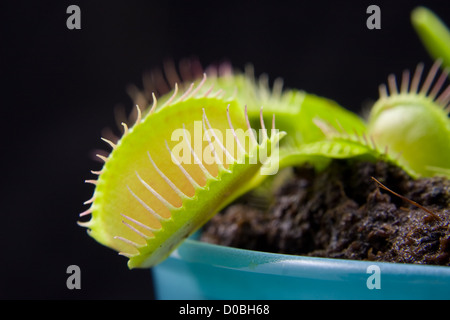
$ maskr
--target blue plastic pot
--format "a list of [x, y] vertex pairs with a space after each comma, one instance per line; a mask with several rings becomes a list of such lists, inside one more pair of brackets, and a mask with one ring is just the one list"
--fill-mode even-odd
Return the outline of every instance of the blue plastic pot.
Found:
[[270, 299], [274, 300], [281, 299], [450, 299], [450, 267], [389, 263], [308, 257], [270, 253], [239, 249], [210, 244], [188, 238], [167, 260], [152, 269], [156, 298], [161, 299]]

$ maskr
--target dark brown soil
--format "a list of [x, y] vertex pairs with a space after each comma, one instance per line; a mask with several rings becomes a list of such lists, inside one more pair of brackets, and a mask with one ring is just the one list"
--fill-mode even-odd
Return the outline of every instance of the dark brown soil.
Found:
[[[259, 196], [264, 200], [270, 199], [268, 206], [262, 206], [247, 196], [234, 203], [218, 214], [205, 226], [201, 240], [228, 246], [271, 252], [334, 258], [442, 265], [450, 266], [450, 181], [443, 178], [434, 178], [413, 180], [400, 169], [382, 162], [376, 164], [365, 162], [334, 161], [325, 171], [318, 173], [308, 167], [296, 168], [291, 176], [269, 197]], [[421, 209], [378, 187], [370, 177], [374, 177], [390, 189], [422, 205], [437, 215], [438, 219]]]

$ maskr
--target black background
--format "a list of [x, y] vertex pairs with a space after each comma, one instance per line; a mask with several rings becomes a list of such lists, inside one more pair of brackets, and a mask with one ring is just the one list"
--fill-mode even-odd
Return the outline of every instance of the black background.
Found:
[[[0, 299], [154, 299], [150, 270], [128, 270], [125, 258], [98, 244], [86, 234], [85, 229], [77, 226], [78, 214], [87, 208], [82, 203], [91, 197], [94, 188], [83, 181], [92, 177], [90, 170], [100, 170], [100, 165], [92, 159], [92, 150], [104, 146], [100, 139], [102, 129], [115, 124], [113, 110], [120, 103], [131, 111], [132, 103], [125, 89], [131, 83], [142, 86], [142, 73], [160, 66], [167, 57], [178, 62], [181, 58], [196, 56], [204, 66], [227, 59], [240, 69], [251, 61], [257, 74], [267, 73], [271, 79], [282, 76], [287, 87], [295, 87], [333, 99], [347, 108], [358, 111], [367, 103], [377, 98], [379, 84], [384, 82], [390, 72], [398, 75], [406, 68], [413, 69], [421, 60], [429, 67], [432, 61], [422, 46], [410, 23], [410, 11], [421, 3], [436, 12], [450, 26], [450, 9], [447, 1], [298, 1], [294, 2], [230, 1], [115, 1], [1, 1], [0, 12], [2, 97], [1, 104], [1, 165]], [[70, 290], [66, 288], [67, 267], [73, 263], [81, 268], [81, 290]], [[376, 3], [381, 9], [381, 30], [366, 29], [367, 7]], [[66, 29], [67, 6], [77, 4], [81, 10], [81, 30]]]

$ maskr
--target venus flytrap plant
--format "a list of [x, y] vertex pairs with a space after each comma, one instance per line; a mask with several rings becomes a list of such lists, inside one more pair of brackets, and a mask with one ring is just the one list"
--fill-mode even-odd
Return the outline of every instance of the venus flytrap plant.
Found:
[[[288, 134], [280, 143], [278, 166], [281, 168], [303, 164], [308, 161], [319, 169], [324, 167], [329, 161], [331, 153], [322, 158], [323, 153], [306, 152], [304, 146], [314, 142], [323, 141], [327, 136], [316, 124], [316, 118], [324, 122], [330, 122], [342, 129], [361, 135], [367, 130], [365, 121], [354, 113], [344, 108], [332, 100], [296, 89], [289, 89], [283, 90], [283, 81], [279, 78], [275, 79], [271, 88], [268, 77], [264, 74], [258, 78], [255, 77], [252, 66], [247, 66], [245, 73], [235, 72], [227, 72], [226, 76], [218, 78], [220, 84], [229, 87], [235, 86], [239, 88], [236, 98], [243, 103], [250, 100], [252, 106], [264, 106], [267, 115], [276, 114], [278, 127]], [[256, 126], [260, 121], [258, 108], [250, 107], [248, 111], [250, 121]], [[272, 120], [268, 117], [264, 119], [266, 123]]]
[[[276, 78], [270, 88], [268, 76], [264, 74], [257, 78], [255, 77], [253, 67], [249, 64], [243, 73], [226, 64], [217, 68], [208, 68], [203, 78], [173, 86], [174, 93], [180, 88], [187, 90], [196, 86], [200, 86], [199, 93], [209, 93], [213, 87], [218, 89], [212, 95], [220, 95], [226, 92], [231, 92], [233, 97], [242, 105], [248, 105], [248, 115], [250, 123], [255, 127], [260, 127], [260, 107], [264, 106], [265, 113], [264, 121], [268, 126], [272, 120], [271, 115], [276, 114], [277, 124], [288, 135], [280, 142], [279, 155], [279, 162], [275, 165], [282, 168], [294, 165], [300, 165], [306, 162], [310, 162], [318, 168], [323, 168], [330, 160], [305, 153], [302, 145], [323, 140], [326, 136], [315, 123], [316, 118], [329, 122], [345, 130], [362, 135], [366, 130], [366, 124], [362, 118], [339, 105], [332, 100], [296, 89], [283, 89], [283, 82], [281, 78]], [[173, 66], [166, 70], [166, 79], [178, 79], [183, 78], [177, 74]], [[161, 83], [155, 83], [150, 87], [171, 87], [168, 80]], [[133, 94], [135, 103], [143, 100], [135, 97], [143, 97], [143, 92]], [[170, 95], [165, 95], [161, 100], [170, 100]], [[163, 81], [160, 75], [156, 79]]]
[[[414, 77], [410, 80], [409, 71], [405, 71], [402, 78], [401, 88], [397, 88], [395, 76], [391, 75], [388, 80], [390, 95], [385, 85], [380, 86], [380, 97], [373, 107], [367, 122], [339, 107], [332, 108], [333, 102], [305, 93], [301, 106], [298, 117], [291, 118], [299, 121], [298, 125], [294, 127], [294, 134], [287, 130], [288, 136], [284, 141], [285, 148], [280, 149], [280, 167], [300, 164], [307, 161], [315, 164], [318, 168], [327, 166], [330, 159], [341, 159], [358, 157], [373, 161], [384, 160], [402, 168], [413, 177], [441, 175], [450, 178], [450, 121], [448, 115], [450, 111], [450, 86], [444, 87], [450, 65], [450, 32], [435, 14], [426, 8], [420, 7], [412, 12], [412, 22], [424, 44], [436, 61], [419, 89], [424, 64], [418, 64]], [[446, 69], [437, 77], [438, 70], [442, 62]], [[319, 128], [323, 136], [313, 132]], [[313, 121], [317, 127], [310, 126]]]
[[[210, 92], [200, 94], [191, 87], [179, 96], [175, 91], [159, 109], [152, 107], [142, 119], [139, 115], [135, 125], [127, 129], [117, 144], [107, 141], [114, 149], [108, 157], [102, 157], [105, 162], [97, 180], [87, 180], [96, 186], [93, 198], [87, 203], [92, 205], [80, 216], [91, 215], [91, 220], [79, 224], [89, 229], [89, 234], [99, 242], [117, 251], [129, 258], [129, 268], [150, 267], [160, 262], [183, 240], [200, 227], [225, 205], [254, 186], [252, 182], [259, 180], [260, 171], [284, 134], [272, 128], [270, 138], [266, 131], [259, 141], [250, 126], [246, 113], [237, 101], [209, 96]], [[200, 144], [190, 138], [195, 135], [199, 122], [206, 133], [200, 136]], [[227, 131], [232, 133], [233, 143], [224, 143], [218, 138], [218, 134], [226, 135]], [[172, 142], [174, 132], [181, 133], [179, 143]], [[217, 161], [207, 161], [208, 157]]]
[[372, 108], [369, 116], [366, 130], [362, 129], [361, 133], [349, 130], [340, 125], [340, 118], [336, 116], [334, 124], [318, 117], [314, 121], [327, 138], [299, 146], [292, 154], [299, 156], [322, 157], [333, 159], [343, 159], [356, 157], [371, 161], [384, 160], [402, 168], [412, 177], [426, 177], [440, 175], [450, 178], [450, 123], [449, 116], [450, 86], [443, 90], [448, 73], [444, 71], [438, 76], [440, 61], [436, 61], [420, 87], [420, 83], [424, 64], [419, 64], [411, 80], [410, 73], [406, 70], [403, 74], [400, 88], [397, 87], [395, 76], [391, 74], [388, 79], [388, 86], [380, 85], [380, 97]]
[[449, 178], [448, 171], [450, 167], [450, 121], [449, 116], [450, 86], [443, 90], [445, 81], [448, 76], [448, 71], [443, 71], [439, 77], [437, 75], [441, 61], [437, 61], [433, 66], [420, 87], [420, 83], [423, 69], [423, 63], [417, 66], [414, 76], [410, 79], [409, 71], [404, 71], [399, 89], [394, 75], [388, 77], [388, 88], [384, 85], [380, 86], [380, 97], [373, 107], [368, 120], [368, 132], [377, 144], [387, 147], [391, 154], [398, 159], [400, 166], [411, 172], [415, 172], [415, 176], [426, 176], [443, 175]]
[[[361, 118], [327, 99], [296, 90], [270, 90], [265, 81], [257, 83], [246, 76], [229, 74], [224, 78], [209, 79], [206, 75], [190, 84], [184, 92], [179, 92], [177, 84], [169, 94], [154, 102], [142, 116], [138, 106], [136, 124], [129, 129], [124, 123], [125, 134], [116, 144], [103, 138], [114, 150], [109, 157], [101, 157], [105, 164], [97, 180], [87, 180], [97, 186], [93, 198], [86, 202], [92, 206], [80, 215], [92, 215], [91, 220], [81, 223], [97, 241], [118, 251], [129, 258], [128, 267], [150, 267], [162, 261], [179, 243], [209, 220], [215, 213], [241, 195], [257, 187], [266, 178], [261, 173], [265, 170], [272, 173], [281, 168], [301, 165], [307, 162], [314, 165], [318, 170], [325, 168], [332, 159], [358, 158], [372, 161], [383, 160], [392, 162], [406, 170], [412, 176], [448, 173], [448, 160], [433, 161], [437, 152], [447, 152], [449, 145], [448, 117], [444, 110], [449, 98], [449, 89], [441, 90], [447, 74], [442, 72], [432, 89], [431, 84], [436, 75], [439, 65], [435, 64], [418, 93], [421, 72], [416, 72], [410, 86], [408, 73], [404, 74], [401, 91], [397, 91], [393, 76], [389, 78], [390, 96], [382, 86], [380, 99], [374, 106], [367, 126]], [[421, 130], [432, 135], [427, 138], [437, 140], [425, 146], [430, 150], [424, 163], [417, 160], [417, 149], [410, 136], [397, 133], [402, 127], [403, 117], [399, 124], [385, 128], [386, 123], [382, 115], [405, 105], [409, 108], [424, 109], [411, 128], [415, 130], [424, 117], [431, 116], [431, 123], [438, 131]], [[243, 101], [246, 97], [254, 105], [267, 105], [272, 114], [272, 131], [270, 138], [265, 130], [268, 120], [260, 109], [243, 107]], [[399, 140], [408, 151], [398, 155], [396, 146], [382, 143], [383, 134], [390, 131], [388, 142]], [[275, 113], [278, 125], [292, 137], [278, 147], [278, 141], [286, 134], [275, 131]], [[259, 142], [251, 128], [257, 124], [263, 130]], [[235, 93], [229, 98], [225, 98], [225, 89], [213, 90], [217, 84]], [[231, 132], [232, 145], [221, 142], [227, 131]], [[191, 140], [200, 132], [201, 143]], [[244, 90], [247, 94], [239, 95], [239, 90]], [[404, 159], [416, 159], [417, 164]]]
[[[185, 82], [161, 83], [161, 75], [155, 87], [171, 88], [170, 92], [159, 96], [151, 93], [152, 104], [148, 104], [149, 96], [133, 89], [133, 98], [136, 104], [145, 106], [135, 108], [136, 123], [129, 127], [122, 122], [124, 133], [122, 137], [113, 141], [102, 138], [113, 149], [109, 156], [98, 155], [105, 162], [101, 171], [93, 171], [99, 179], [86, 181], [95, 185], [94, 196], [85, 203], [91, 205], [80, 217], [91, 215], [91, 220], [78, 223], [88, 228], [89, 234], [99, 242], [129, 258], [129, 268], [151, 267], [165, 259], [181, 241], [203, 225], [216, 213], [241, 195], [260, 186], [267, 176], [287, 167], [311, 164], [318, 170], [324, 169], [333, 159], [358, 159], [390, 162], [402, 168], [412, 177], [440, 175], [450, 178], [450, 127], [449, 116], [450, 86], [444, 87], [449, 71], [438, 72], [442, 60], [438, 60], [420, 86], [423, 64], [419, 65], [411, 81], [407, 70], [404, 74], [399, 89], [394, 76], [388, 76], [388, 86], [380, 86], [380, 97], [373, 107], [367, 121], [330, 100], [296, 89], [283, 89], [282, 79], [276, 79], [271, 88], [266, 75], [256, 79], [251, 68], [242, 73], [227, 67], [209, 69], [201, 77]], [[181, 79], [172, 68], [166, 71], [166, 79]], [[261, 129], [259, 137], [252, 128]], [[448, 52], [439, 43], [440, 52]], [[271, 128], [270, 136], [265, 128]]]

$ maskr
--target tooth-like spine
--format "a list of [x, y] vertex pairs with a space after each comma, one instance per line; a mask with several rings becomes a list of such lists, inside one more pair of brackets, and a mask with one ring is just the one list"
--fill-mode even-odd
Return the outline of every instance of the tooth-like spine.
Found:
[[204, 174], [207, 179], [217, 179], [211, 175], [209, 171], [205, 168], [202, 162], [197, 155], [192, 147], [191, 143], [187, 136], [187, 131], [185, 127], [185, 124], [184, 123], [182, 124], [183, 128], [184, 137], [187, 143], [191, 153], [193, 155], [194, 159], [194, 163], [196, 163]]
[[147, 204], [132, 191], [128, 185], [127, 188], [128, 190], [135, 199], [149, 212], [156, 218], [160, 221], [166, 220], [164, 218], [157, 213]]
[[123, 126], [124, 130], [124, 135], [127, 135], [128, 133], [128, 127], [126, 123], [124, 122], [122, 122], [121, 125]]
[[444, 107], [449, 102], [450, 98], [450, 85], [449, 85], [442, 94], [438, 97], [436, 101], [441, 105]]
[[398, 94], [397, 84], [396, 83], [396, 79], [395, 75], [392, 74], [388, 76], [388, 80], [390, 93], [392, 95]]
[[140, 245], [130, 240], [120, 236], [115, 236], [114, 239], [117, 239], [123, 241], [123, 242], [132, 246], [136, 248], [137, 249], [142, 246], [140, 246]]
[[345, 137], [348, 138], [350, 137], [350, 135], [346, 129], [342, 126], [341, 122], [337, 119], [335, 119], [335, 121], [337, 125], [339, 128], [340, 133]]
[[429, 95], [429, 97], [433, 100], [435, 99], [439, 91], [441, 90], [444, 83], [448, 76], [448, 71], [446, 68], [441, 74], [439, 78], [433, 88]]
[[155, 109], [156, 111], [157, 103], [157, 99], [153, 91], [152, 93], [152, 97], [153, 101], [152, 106], [150, 110], [150, 114], [154, 113]]
[[356, 139], [358, 143], [362, 143], [360, 136], [356, 129], [353, 128], [353, 133], [356, 138]]
[[420, 94], [422, 94], [426, 95], [427, 94], [433, 80], [441, 64], [441, 60], [437, 60], [433, 65], [428, 74], [423, 85], [420, 91]]
[[448, 69], [443, 70], [433, 86], [433, 82], [436, 78], [440, 67], [443, 61], [439, 59], [440, 60], [435, 61], [427, 75], [421, 87], [420, 83], [422, 76], [424, 67], [424, 63], [419, 63], [416, 68], [412, 79], [410, 79], [410, 74], [409, 70], [403, 71], [400, 91], [397, 87], [395, 76], [391, 74], [388, 77], [389, 94], [385, 84], [379, 85], [379, 95], [381, 100], [393, 96], [400, 94], [407, 94], [411, 93], [428, 97], [431, 101], [435, 101], [439, 105], [445, 110], [450, 101], [450, 86], [447, 86], [438, 97], [439, 92], [443, 87], [449, 73]]
[[362, 136], [364, 144], [369, 147], [369, 145], [367, 137], [365, 133], [362, 133]]
[[158, 229], [150, 227], [147, 225], [137, 220], [126, 215], [122, 213], [121, 212], [121, 216], [139, 226], [142, 227], [147, 230], [153, 233], [157, 232], [158, 231], [162, 229], [160, 228]]
[[213, 83], [205, 93], [203, 97], [206, 98], [207, 98], [212, 91], [214, 87], [214, 85]]
[[227, 117], [229, 126], [232, 131], [232, 133], [240, 151], [244, 154], [248, 154], [247, 153], [244, 148], [243, 148], [241, 143], [238, 138], [233, 125], [232, 124], [229, 112], [229, 108], [230, 106], [228, 103], [227, 110]]
[[148, 156], [150, 161], [155, 169], [158, 173], [166, 182], [177, 194], [181, 199], [187, 198], [187, 195], [182, 192], [164, 173], [158, 168], [151, 156], [149, 151], [147, 151]]
[[248, 130], [250, 131], [250, 134], [253, 140], [256, 144], [258, 144], [257, 140], [252, 129], [249, 121], [247, 109], [247, 105], [245, 105], [245, 118]]
[[265, 73], [264, 73], [259, 77], [258, 81], [259, 89], [260, 89], [258, 92], [263, 100], [267, 100], [269, 97], [269, 78], [267, 74]]
[[219, 98], [220, 95], [223, 94], [223, 89], [220, 89], [212, 95], [214, 96], [212, 97]]
[[101, 140], [105, 142], [111, 146], [113, 148], [111, 149], [115, 149], [116, 148], [116, 144], [115, 144], [111, 141], [105, 138], [101, 137]]
[[283, 91], [283, 87], [284, 83], [282, 78], [276, 78], [274, 81], [273, 85], [272, 92], [273, 97], [278, 98], [278, 99], [281, 98]]
[[261, 127], [263, 134], [263, 140], [266, 140], [268, 138], [267, 131], [265, 127], [263, 116], [263, 107], [261, 107], [260, 110], [260, 121]]
[[203, 107], [203, 116], [206, 123], [212, 134], [222, 150], [224, 151], [228, 159], [231, 159], [232, 162], [235, 162], [236, 160], [223, 145], [221, 141], [220, 141], [212, 128], [208, 119], [206, 115], [205, 109]]
[[380, 99], [386, 99], [388, 96], [387, 89], [385, 84], [381, 84], [379, 87], [379, 93]]
[[164, 103], [164, 106], [170, 105], [176, 96], [178, 92], [178, 85], [176, 82], [174, 86], [174, 91], [172, 95], [166, 103]]
[[172, 162], [176, 164], [180, 170], [189, 181], [196, 189], [201, 187], [191, 176], [183, 167], [175, 156], [172, 151], [168, 145], [167, 140], [165, 140], [165, 145], [171, 156]]
[[[203, 130], [205, 131], [205, 135], [212, 152], [216, 161], [216, 163], [220, 168], [224, 169], [224, 167], [220, 159], [219, 159], [217, 154], [210, 137], [208, 131], [206, 127], [205, 121], [205, 117], [203, 114], [202, 120]], [[204, 109], [203, 110], [204, 112]]]
[[98, 154], [95, 155], [102, 160], [102, 161], [106, 163], [108, 159], [106, 159], [108, 158], [104, 156], [99, 154]]
[[144, 186], [147, 190], [148, 190], [170, 210], [172, 210], [176, 208], [171, 204], [163, 197], [157, 192], [146, 182], [141, 178], [137, 171], [135, 173], [138, 179]]
[[[217, 165], [222, 169], [220, 170], [224, 170], [228, 172], [232, 172], [231, 171], [225, 168], [221, 160], [222, 159], [219, 159], [217, 154], [210, 137], [208, 131], [206, 127], [205, 118], [206, 120], [206, 115], [204, 112], [203, 120], [202, 122], [204, 131], [212, 152], [213, 152], [214, 156], [214, 157], [216, 160]], [[226, 152], [227, 150], [222, 146], [224, 145], [220, 144], [221, 149]]]
[[207, 77], [206, 73], [203, 73], [203, 77], [201, 81], [197, 87], [192, 93], [191, 96], [195, 97], [199, 91], [203, 86], [207, 78]]
[[411, 83], [410, 92], [416, 93], [418, 92], [419, 84], [422, 74], [424, 66], [424, 64], [423, 63], [419, 63], [416, 68], [413, 78]]
[[79, 214], [79, 217], [82, 217], [88, 215], [92, 213], [92, 208], [90, 208], [88, 209], [83, 212]]
[[134, 255], [124, 252], [118, 252], [118, 256], [119, 255], [123, 256], [127, 258], [132, 258]]
[[146, 240], [150, 239], [150, 237], [146, 235], [142, 232], [137, 229], [129, 224], [123, 220], [122, 219], [122, 223], [126, 226], [131, 230], [134, 231], [134, 232], [145, 240], [148, 241]]
[[95, 201], [95, 196], [92, 197], [88, 200], [83, 203], [85, 205], [93, 203], [94, 199]]
[[404, 70], [402, 74], [402, 81], [401, 88], [400, 92], [404, 94], [408, 93], [409, 87], [410, 74], [409, 70]]
[[136, 103], [137, 115], [137, 116], [135, 124], [139, 124], [141, 122], [142, 118], [141, 110], [140, 108]]
[[194, 84], [195, 83], [191, 83], [188, 89], [179, 99], [177, 102], [179, 102], [183, 101], [189, 97], [189, 95], [193, 88]]

